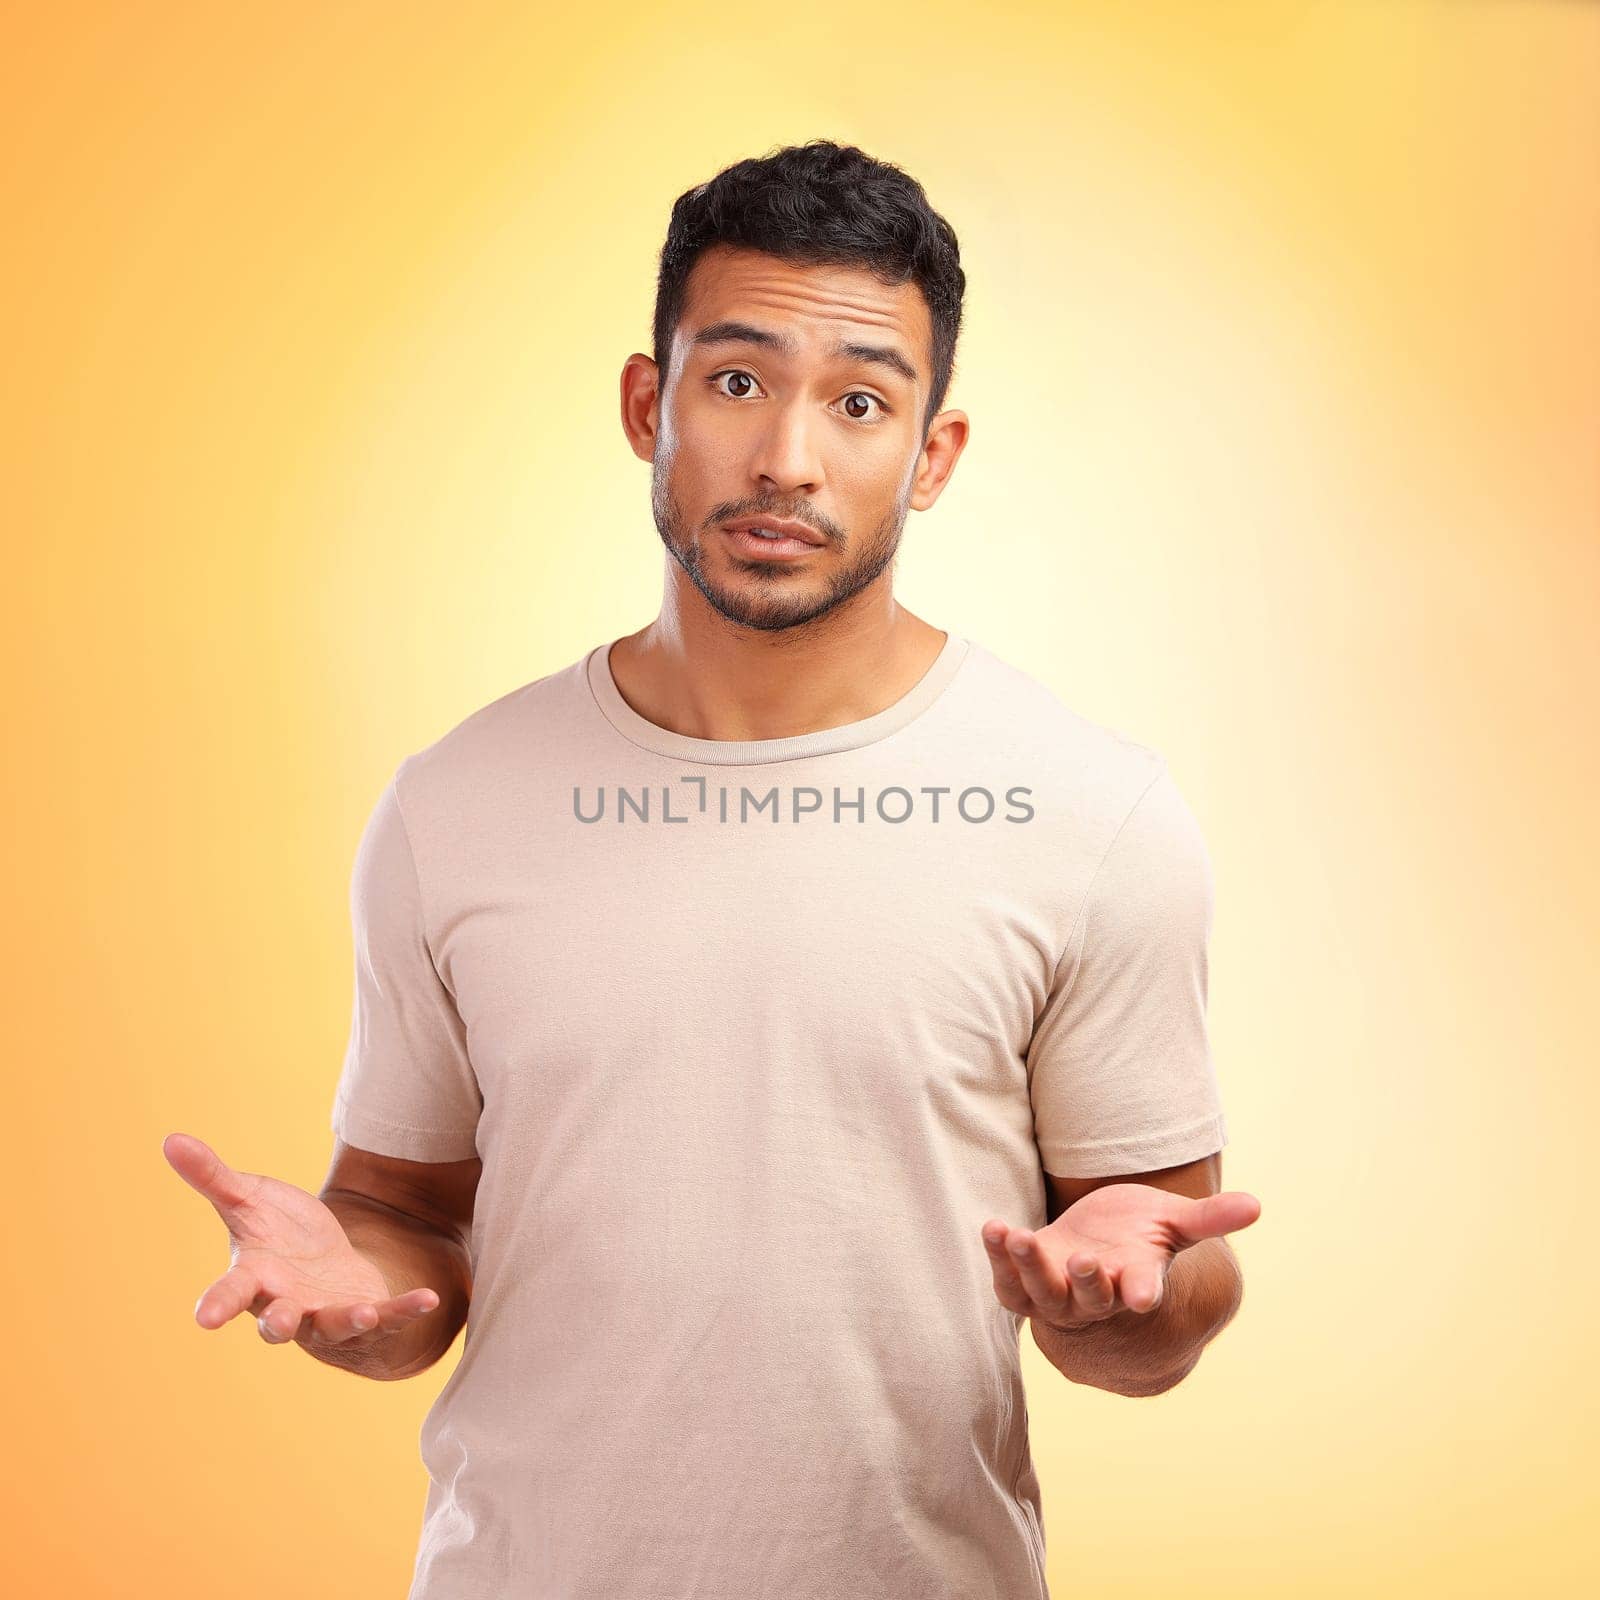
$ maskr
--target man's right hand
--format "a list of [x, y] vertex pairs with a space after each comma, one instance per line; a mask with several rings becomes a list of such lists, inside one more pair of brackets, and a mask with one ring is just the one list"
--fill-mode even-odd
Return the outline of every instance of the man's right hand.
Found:
[[195, 1319], [202, 1328], [217, 1329], [247, 1308], [255, 1314], [261, 1339], [269, 1343], [375, 1345], [414, 1323], [440, 1305], [440, 1295], [425, 1286], [395, 1297], [380, 1269], [352, 1246], [335, 1213], [314, 1195], [285, 1181], [231, 1169], [201, 1139], [175, 1132], [163, 1140], [163, 1154], [180, 1177], [209, 1200], [229, 1230], [231, 1268], [204, 1291], [195, 1305]]

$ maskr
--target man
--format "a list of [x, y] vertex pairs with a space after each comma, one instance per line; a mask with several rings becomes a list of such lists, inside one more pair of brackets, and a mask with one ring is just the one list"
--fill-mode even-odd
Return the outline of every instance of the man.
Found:
[[662, 255], [652, 356], [631, 355], [621, 373], [622, 425], [651, 476], [667, 579], [657, 619], [496, 700], [399, 765], [366, 826], [352, 880], [356, 970], [352, 1033], [333, 1111], [335, 1161], [320, 1195], [226, 1167], [201, 1141], [169, 1135], [167, 1157], [228, 1222], [235, 1260], [195, 1308], [204, 1328], [251, 1309], [264, 1337], [376, 1379], [424, 1371], [466, 1326], [463, 1352], [421, 1431], [430, 1484], [411, 1600], [489, 1596], [725, 1600], [1016, 1600], [1047, 1595], [1038, 1483], [1031, 1463], [1018, 1343], [1021, 1322], [1066, 1377], [1132, 1397], [1171, 1388], [1237, 1308], [1241, 1278], [1224, 1235], [1256, 1219], [1253, 1196], [1217, 1193], [1225, 1128], [1204, 1027], [1211, 873], [1201, 834], [1159, 754], [1084, 719], [983, 647], [914, 616], [892, 597], [892, 566], [908, 510], [933, 506], [966, 444], [968, 418], [944, 409], [965, 287], [955, 236], [910, 177], [851, 148], [820, 141], [737, 164], [677, 200]]

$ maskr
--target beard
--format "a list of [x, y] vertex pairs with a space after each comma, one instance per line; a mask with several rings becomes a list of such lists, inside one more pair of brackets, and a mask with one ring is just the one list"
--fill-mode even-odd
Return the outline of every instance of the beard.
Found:
[[[843, 561], [823, 579], [783, 562], [733, 557], [730, 564], [739, 576], [732, 582], [721, 582], [707, 570], [704, 541], [721, 536], [720, 524], [693, 534], [671, 490], [669, 475], [658, 460], [652, 471], [652, 514], [662, 543], [707, 602], [725, 619], [756, 630], [776, 632], [804, 626], [830, 614], [870, 585], [895, 559], [909, 507], [910, 475], [893, 509], [859, 544], [837, 527], [823, 526], [827, 549], [844, 554]], [[753, 508], [786, 515], [780, 508]]]

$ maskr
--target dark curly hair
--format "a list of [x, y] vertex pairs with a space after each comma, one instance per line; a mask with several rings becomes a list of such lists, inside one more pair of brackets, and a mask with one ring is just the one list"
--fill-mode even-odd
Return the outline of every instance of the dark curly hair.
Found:
[[890, 285], [916, 281], [930, 311], [932, 388], [922, 422], [923, 433], [942, 405], [952, 377], [966, 284], [956, 235], [947, 221], [930, 207], [922, 185], [895, 165], [872, 158], [858, 148], [820, 139], [739, 161], [676, 198], [661, 255], [653, 325], [654, 361], [665, 372], [675, 330], [682, 314], [690, 272], [700, 253], [717, 244], [762, 251], [796, 264], [860, 266]]

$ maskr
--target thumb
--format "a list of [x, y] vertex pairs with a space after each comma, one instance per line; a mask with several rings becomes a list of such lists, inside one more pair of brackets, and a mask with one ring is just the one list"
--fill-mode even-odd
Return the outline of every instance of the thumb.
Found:
[[1259, 1201], [1251, 1194], [1241, 1191], [1230, 1191], [1214, 1195], [1190, 1199], [1180, 1208], [1174, 1223], [1184, 1245], [1191, 1245], [1211, 1237], [1219, 1237], [1248, 1226], [1258, 1219], [1261, 1209]]
[[163, 1141], [162, 1150], [170, 1165], [190, 1186], [206, 1197], [227, 1221], [229, 1212], [234, 1211], [248, 1200], [251, 1186], [247, 1177], [229, 1166], [201, 1139], [182, 1133], [172, 1133]]

